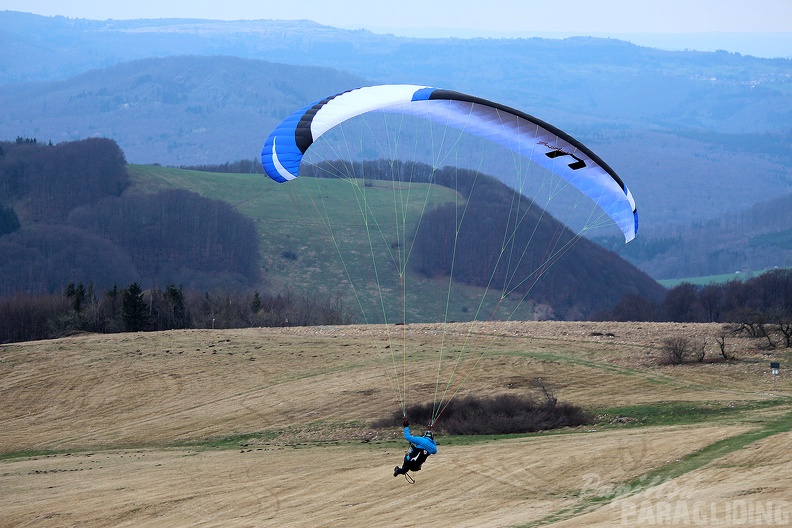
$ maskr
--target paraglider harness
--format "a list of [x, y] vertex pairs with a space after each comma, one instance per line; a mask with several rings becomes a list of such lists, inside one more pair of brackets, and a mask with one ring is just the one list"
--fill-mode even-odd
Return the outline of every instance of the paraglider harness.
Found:
[[415, 484], [415, 480], [412, 476], [408, 474], [408, 471], [420, 471], [423, 463], [430, 455], [429, 452], [413, 444], [410, 444], [410, 450], [405, 455], [402, 467], [403, 470], [405, 470], [403, 474], [406, 480], [411, 484]]
[[410, 471], [420, 471], [422, 465], [428, 457], [430, 455], [428, 451], [410, 443], [411, 448], [405, 456], [404, 465], [405, 468]]

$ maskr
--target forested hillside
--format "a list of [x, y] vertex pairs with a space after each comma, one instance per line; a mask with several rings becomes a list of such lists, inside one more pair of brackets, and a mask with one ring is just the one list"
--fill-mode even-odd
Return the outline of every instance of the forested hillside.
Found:
[[[604, 237], [596, 236], [591, 239], [602, 247], [616, 252], [623, 258], [651, 276], [658, 278], [689, 278], [774, 268], [792, 268], [792, 192], [743, 209], [683, 225], [674, 224], [644, 227], [637, 238], [625, 245], [621, 236]], [[261, 165], [255, 158], [231, 163], [189, 166], [184, 168], [214, 172], [262, 173]], [[303, 169], [308, 174], [320, 176], [322, 172], [314, 171], [310, 166]]]
[[[442, 206], [428, 213], [417, 234], [413, 269], [429, 277], [448, 276], [453, 268], [454, 277], [465, 283], [481, 287], [492, 287], [515, 293], [529, 293], [532, 297], [552, 307], [554, 316], [563, 319], [587, 318], [597, 311], [613, 305], [626, 295], [632, 294], [659, 301], [665, 292], [655, 281], [613, 253], [577, 236], [524, 197], [517, 198], [523, 202], [519, 207], [527, 212], [503, 249], [503, 241], [492, 234], [508, 232], [510, 220], [508, 205], [516, 203], [511, 196], [515, 191], [503, 186], [478, 186], [467, 196], [468, 206], [462, 230], [454, 236], [453, 230], [458, 212], [453, 205]], [[503, 253], [521, 255], [520, 263], [513, 268], [497, 267], [497, 257]], [[571, 246], [571, 250], [553, 261], [547, 262], [547, 248]], [[456, 240], [462, 241], [466, 247], [452, 247]], [[533, 251], [523, 252], [529, 241]], [[460, 254], [462, 258], [449, 259], [451, 254]]]
[[42, 145], [33, 138], [20, 138], [13, 142], [0, 142], [0, 198], [5, 206], [15, 205], [19, 216], [28, 223], [61, 224], [73, 208], [94, 204], [106, 196], [119, 196], [130, 184], [126, 169], [125, 155], [113, 140], [95, 138], [55, 145]]
[[[173, 283], [188, 290], [245, 289], [261, 288], [277, 275], [272, 294], [285, 293], [290, 289], [333, 292], [331, 284], [305, 282], [314, 267], [327, 268], [330, 262], [312, 262], [306, 255], [315, 252], [310, 232], [295, 230], [300, 226], [266, 221], [294, 214], [272, 208], [289, 204], [278, 194], [263, 193], [252, 203], [248, 191], [243, 215], [226, 201], [234, 194], [234, 180], [219, 174], [205, 173], [206, 187], [194, 173], [174, 185], [160, 185], [162, 177], [137, 177], [135, 186], [131, 184], [123, 154], [113, 141], [96, 139], [48, 145], [20, 138], [17, 142], [3, 142], [0, 163], [0, 182], [5, 234], [0, 238], [3, 254], [0, 294], [62, 292], [68, 284], [87, 284], [100, 290], [136, 282], [161, 289]], [[613, 306], [626, 294], [637, 294], [658, 301], [663, 291], [657, 283], [614, 255], [579, 237], [560, 261], [544, 267], [530, 257], [512, 274], [528, 275], [536, 268], [537, 276], [524, 282], [531, 287], [530, 298], [547, 306], [555, 318], [578, 318]], [[470, 223], [460, 237], [460, 253], [468, 256], [459, 260], [454, 279], [475, 287], [484, 287], [481, 277], [488, 275], [494, 249], [487, 246], [488, 230], [505, 221], [492, 211], [507, 210], [516, 197], [511, 189], [487, 176], [473, 172], [433, 171], [427, 166], [409, 170], [432, 175], [434, 183], [453, 182], [454, 188], [469, 200]], [[444, 241], [437, 229], [445, 225], [446, 208], [431, 205], [428, 219], [418, 231], [410, 269], [429, 278], [443, 276], [449, 271], [441, 257]], [[540, 241], [565, 229], [546, 214], [535, 233], [521, 232], [511, 243], [518, 248], [531, 236]], [[385, 165], [367, 161], [366, 175], [374, 180]], [[509, 288], [505, 277], [496, 275], [492, 288]], [[265, 187], [264, 178], [249, 182], [255, 187]], [[525, 209], [539, 210], [523, 197]], [[264, 254], [259, 254], [259, 240], [266, 242]], [[331, 280], [320, 273], [312, 280]], [[566, 242], [575, 237], [570, 233], [564, 234]], [[170, 169], [170, 173], [191, 173]], [[414, 315], [421, 321], [426, 315]]]
[[[581, 319], [613, 306], [626, 296], [633, 294], [659, 303], [666, 292], [658, 283], [614, 253], [574, 233], [532, 201], [491, 176], [476, 171], [447, 167], [435, 170], [420, 163], [398, 163], [379, 161], [353, 163], [355, 174], [365, 174], [367, 180], [430, 182], [453, 189], [466, 199], [464, 221], [460, 222], [459, 204], [454, 202], [434, 205], [422, 218], [415, 230], [408, 269], [429, 279], [440, 280], [453, 276], [454, 281], [482, 288], [501, 290], [517, 297], [523, 295], [550, 308], [551, 317], [561, 319]], [[326, 162], [317, 166], [303, 166], [301, 177], [330, 177], [344, 172], [343, 163]], [[514, 264], [505, 265], [501, 255], [514, 255]], [[556, 248], [569, 248], [551, 258]], [[515, 218], [514, 210], [520, 210], [519, 223]], [[505, 243], [503, 233], [509, 234]]]
[[757, 270], [771, 268], [792, 268], [792, 192], [733, 213], [683, 226], [669, 226], [664, 229], [658, 229], [624, 246], [619, 238], [601, 239], [595, 240], [606, 247], [619, 251], [620, 255], [654, 277], [678, 278], [695, 277]]
[[119, 144], [130, 162], [180, 165], [223, 162], [256, 156], [268, 131], [290, 112], [324, 96], [367, 83], [360, 77], [328, 68], [291, 66], [234, 57], [189, 56], [144, 59], [82, 73], [67, 81], [14, 85], [0, 85], [0, 106], [5, 107], [4, 118], [0, 123], [0, 137], [11, 138], [21, 134], [57, 142], [95, 136], [112, 138]]
[[[253, 167], [266, 135], [284, 116], [311, 101], [331, 93], [367, 83], [362, 79], [325, 68], [296, 67], [228, 57], [180, 57], [144, 60], [83, 74], [67, 82], [33, 86], [0, 87], [0, 101], [6, 109], [2, 123], [12, 137], [25, 130], [46, 141], [64, 136], [78, 138], [87, 134], [112, 137], [137, 159], [192, 166], [252, 159]], [[763, 224], [760, 230], [739, 228], [735, 215], [754, 205], [761, 211], [765, 200], [790, 190], [788, 134], [719, 134], [700, 131], [670, 132], [627, 129], [582, 117], [569, 128], [617, 170], [636, 197], [641, 223], [639, 237], [621, 251], [636, 266], [658, 279], [731, 272], [747, 267], [784, 266], [792, 265], [783, 253], [750, 248], [747, 240], [739, 233], [766, 234], [787, 229], [775, 223]], [[688, 244], [673, 243], [686, 231], [694, 235]], [[616, 250], [621, 244], [604, 241], [605, 247]], [[543, 107], [536, 114], [547, 117]]]
[[0, 255], [0, 295], [19, 293], [37, 294], [63, 291], [68, 283], [84, 283], [103, 289], [138, 281], [145, 284], [163, 287], [171, 283], [195, 288], [250, 287], [259, 280], [258, 242], [252, 221], [240, 215], [230, 205], [183, 190], [144, 195], [128, 193], [130, 183], [124, 154], [115, 142], [105, 139], [91, 139], [46, 145], [31, 139], [20, 138], [15, 142], [0, 142]]
[[[0, 315], [5, 329], [0, 339], [9, 341], [48, 337], [75, 330], [110, 331], [193, 327], [345, 323], [358, 320], [344, 305], [341, 283], [326, 280], [332, 264], [318, 249], [314, 224], [289, 220], [300, 213], [286, 194], [268, 186], [264, 176], [202, 172], [135, 165], [133, 178], [118, 146], [110, 140], [94, 139], [51, 145], [20, 137], [17, 141], [0, 143], [0, 213]], [[374, 161], [360, 163], [373, 204], [377, 194], [392, 194], [392, 189], [375, 181], [384, 169], [394, 169], [418, 186], [431, 182], [453, 186], [447, 194], [461, 196], [466, 204], [466, 218], [459, 233], [450, 234], [456, 213], [444, 199], [426, 201], [427, 212], [420, 224], [412, 226], [409, 282], [447, 282], [451, 272], [448, 254], [456, 253], [453, 275], [470, 297], [455, 298], [454, 317], [472, 317], [463, 304], [473, 307], [484, 289], [502, 289], [517, 297], [528, 295], [528, 305], [545, 307], [534, 316], [561, 319], [605, 318], [626, 320], [741, 321], [760, 325], [779, 324], [786, 333], [787, 300], [773, 303], [774, 293], [789, 289], [789, 272], [763, 276], [749, 283], [699, 289], [686, 283], [669, 292], [618, 256], [581, 237], [577, 237], [527, 199], [487, 175], [451, 167], [437, 170], [418, 164], [411, 166]], [[533, 248], [572, 242], [558, 260], [544, 261], [534, 252], [506, 273], [493, 264], [496, 254], [517, 252], [530, 236]], [[320, 167], [307, 164], [303, 180], [324, 174], [327, 185], [321, 187], [329, 209], [338, 209], [332, 199], [348, 187], [348, 182], [334, 181], [332, 162]], [[774, 208], [746, 213], [745, 222], [760, 225], [785, 214], [784, 201], [778, 199]], [[503, 226], [511, 220], [503, 212], [519, 203], [522, 221], [536, 229]], [[514, 237], [502, 248], [492, 233], [507, 231]], [[340, 224], [348, 223], [355, 212], [334, 211]], [[420, 311], [410, 314], [416, 320], [430, 320]], [[94, 187], [81, 194], [88, 181]], [[454, 238], [459, 247], [448, 246]]]

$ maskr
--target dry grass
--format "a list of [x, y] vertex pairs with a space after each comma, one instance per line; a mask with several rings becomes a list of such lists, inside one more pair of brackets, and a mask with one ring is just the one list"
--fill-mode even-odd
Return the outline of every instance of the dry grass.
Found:
[[[407, 343], [415, 365], [434, 365], [433, 353], [441, 346], [438, 328], [426, 324], [394, 329], [390, 340], [384, 327], [332, 327], [91, 335], [0, 346], [0, 454], [0, 526], [427, 526], [614, 525], [624, 521], [629, 505], [664, 502], [664, 486], [689, 493], [684, 500], [724, 504], [738, 497], [759, 504], [791, 495], [792, 460], [788, 452], [789, 432], [771, 435], [645, 490], [633, 484], [642, 475], [660, 470], [718, 441], [752, 431], [770, 418], [790, 413], [788, 378], [783, 370], [774, 392], [765, 352], [746, 339], [727, 342], [740, 362], [658, 366], [663, 338], [679, 334], [707, 340], [715, 357], [720, 325], [581, 323], [495, 323], [474, 327], [462, 325], [443, 344], [450, 350], [475, 337], [489, 350], [464, 386], [467, 393], [492, 394], [528, 389], [537, 376], [554, 385], [557, 398], [593, 408], [673, 401], [720, 403], [773, 400], [787, 402], [753, 414], [742, 413], [700, 424], [653, 427], [588, 427], [562, 434], [546, 434], [474, 443], [440, 439], [440, 453], [428, 461], [413, 487], [389, 474], [406, 447], [396, 439], [400, 430], [373, 430], [368, 422], [392, 413], [396, 405], [382, 368], [381, 351]], [[408, 394], [420, 394], [432, 382], [422, 374], [429, 369], [418, 369]], [[631, 490], [615, 500], [596, 499], [610, 489]], [[235, 436], [234, 440], [213, 447], [206, 439]]]

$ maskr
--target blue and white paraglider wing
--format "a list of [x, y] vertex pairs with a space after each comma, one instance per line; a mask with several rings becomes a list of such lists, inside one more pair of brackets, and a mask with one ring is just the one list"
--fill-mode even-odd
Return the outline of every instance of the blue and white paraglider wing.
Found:
[[377, 111], [402, 112], [438, 122], [490, 140], [502, 145], [559, 175], [595, 202], [620, 227], [627, 243], [635, 237], [638, 227], [638, 217], [634, 197], [617, 173], [587, 147], [566, 133], [547, 123], [521, 111], [480, 98], [453, 91], [414, 85], [381, 85], [356, 89], [331, 96], [301, 109], [284, 120], [268, 137], [262, 150], [261, 159], [266, 174], [275, 181], [282, 183], [297, 177], [303, 156], [314, 141], [336, 125], [367, 112]]

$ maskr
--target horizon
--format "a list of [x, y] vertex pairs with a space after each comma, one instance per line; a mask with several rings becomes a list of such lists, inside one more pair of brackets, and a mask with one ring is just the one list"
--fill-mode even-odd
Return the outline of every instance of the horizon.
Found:
[[575, 36], [586, 36], [624, 40], [638, 45], [674, 51], [692, 50], [710, 52], [721, 50], [766, 58], [792, 58], [792, 3], [782, 0], [700, 0], [668, 0], [656, 3], [636, 2], [629, 0], [603, 0], [594, 5], [584, 0], [569, 0], [563, 9], [538, 1], [527, 1], [516, 5], [508, 0], [492, 0], [485, 11], [478, 8], [472, 0], [440, 1], [430, 5], [407, 0], [397, 6], [373, 4], [364, 0], [340, 0], [331, 6], [317, 0], [308, 0], [295, 4], [264, 4], [250, 0], [231, 1], [220, 5], [206, 1], [197, 1], [188, 5], [174, 0], [142, 0], [133, 4], [108, 3], [100, 0], [84, 0], [66, 3], [56, 0], [2, 0], [4, 10], [41, 15], [93, 20], [200, 19], [211, 21], [256, 20], [309, 20], [322, 25], [349, 30], [365, 30], [377, 34], [389, 34], [410, 38], [543, 38], [560, 39]]

